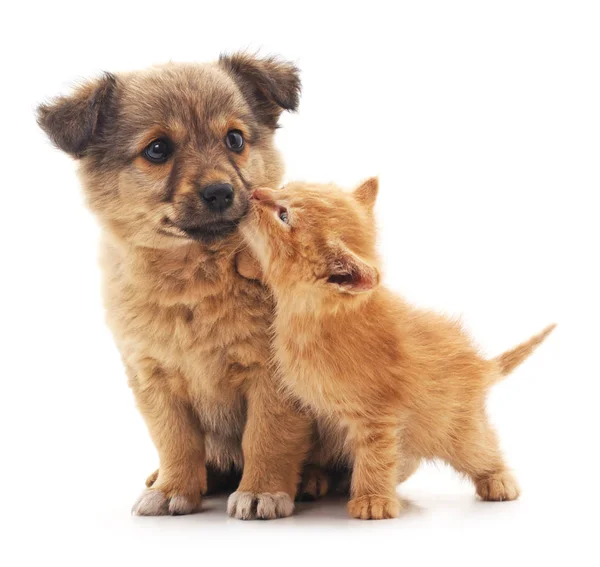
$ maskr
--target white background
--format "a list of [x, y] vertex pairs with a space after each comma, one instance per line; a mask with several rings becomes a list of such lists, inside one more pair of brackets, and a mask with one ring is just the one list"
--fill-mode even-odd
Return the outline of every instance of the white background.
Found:
[[[1, 114], [2, 118], [1, 279], [0, 453], [2, 565], [147, 565], [370, 564], [387, 559], [394, 564], [541, 564], [551, 559], [576, 565], [598, 565], [598, 422], [599, 366], [598, 192], [600, 188], [600, 18], [598, 2], [556, 1], [345, 3], [187, 2], [13, 2], [3, 7]], [[560, 327], [528, 362], [491, 393], [488, 406], [524, 492], [518, 502], [494, 504], [475, 501], [472, 487], [443, 466], [423, 467], [399, 492], [413, 503], [405, 515], [391, 522], [362, 522], [348, 519], [342, 502], [300, 506], [295, 518], [249, 524], [226, 518], [224, 499], [207, 501], [206, 511], [191, 517], [132, 518], [129, 509], [158, 460], [126, 384], [119, 357], [103, 321], [97, 262], [98, 228], [84, 207], [71, 160], [53, 148], [33, 122], [35, 104], [98, 72], [135, 69], [166, 60], [214, 60], [220, 52], [248, 47], [294, 59], [302, 69], [304, 92], [299, 114], [284, 117], [277, 141], [287, 160], [288, 178], [337, 182], [348, 186], [379, 172], [381, 242], [388, 284], [418, 304], [461, 315], [486, 353], [497, 354], [556, 320]]]

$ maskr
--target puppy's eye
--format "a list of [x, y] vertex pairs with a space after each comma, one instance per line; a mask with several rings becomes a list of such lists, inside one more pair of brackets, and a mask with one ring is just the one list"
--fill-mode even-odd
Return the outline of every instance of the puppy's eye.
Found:
[[227, 133], [225, 141], [228, 148], [233, 151], [238, 153], [242, 151], [244, 147], [245, 143], [243, 135], [240, 130], [231, 130]]
[[287, 211], [285, 208], [281, 208], [278, 215], [280, 220], [286, 224], [289, 224], [289, 216]]
[[168, 140], [160, 138], [152, 141], [143, 151], [143, 155], [149, 162], [158, 164], [166, 162], [171, 153], [171, 148]]

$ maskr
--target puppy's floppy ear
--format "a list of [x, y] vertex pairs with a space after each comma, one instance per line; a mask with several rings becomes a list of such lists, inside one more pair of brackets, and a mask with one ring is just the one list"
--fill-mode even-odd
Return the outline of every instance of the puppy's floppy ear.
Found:
[[37, 122], [56, 146], [74, 157], [81, 157], [102, 128], [110, 101], [114, 98], [116, 86], [116, 77], [106, 73], [103, 77], [80, 86], [74, 93], [68, 96], [61, 96], [46, 104], [41, 104], [37, 110]]
[[238, 85], [244, 97], [251, 106], [258, 119], [271, 128], [276, 128], [278, 119], [283, 110], [294, 111], [298, 108], [301, 85], [298, 68], [292, 63], [281, 60], [275, 57], [258, 58], [244, 52], [240, 52], [232, 55], [221, 55], [219, 59], [219, 65], [231, 75]]
[[378, 177], [371, 177], [365, 181], [354, 190], [353, 194], [356, 200], [370, 210], [373, 208], [378, 194], [379, 184]]
[[332, 246], [328, 260], [328, 270], [327, 283], [335, 286], [338, 290], [349, 293], [359, 293], [369, 291], [373, 289], [379, 285], [380, 275], [376, 267], [366, 262], [348, 248], [342, 244], [337, 243]]

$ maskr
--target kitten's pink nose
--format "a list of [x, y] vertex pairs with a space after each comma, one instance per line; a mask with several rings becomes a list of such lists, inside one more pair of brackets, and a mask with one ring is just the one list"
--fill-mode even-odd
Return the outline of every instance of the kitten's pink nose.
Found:
[[271, 190], [264, 188], [257, 188], [259, 189], [255, 189], [253, 193], [251, 194], [250, 198], [259, 201], [263, 201], [272, 200]]

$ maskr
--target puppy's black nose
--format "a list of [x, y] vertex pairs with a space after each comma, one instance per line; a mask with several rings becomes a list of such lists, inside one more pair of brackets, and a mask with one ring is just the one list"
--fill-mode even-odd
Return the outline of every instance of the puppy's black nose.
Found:
[[233, 204], [234, 193], [232, 185], [224, 183], [217, 183], [206, 186], [201, 192], [201, 197], [211, 211], [222, 212]]

